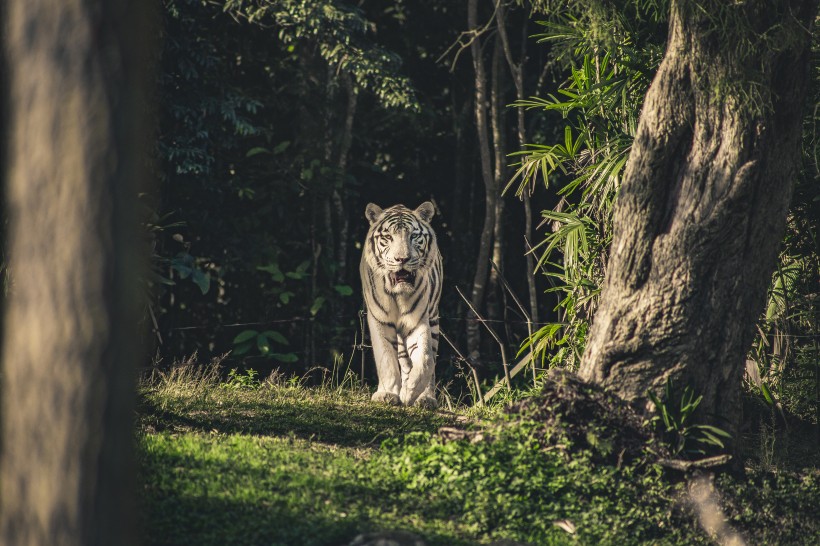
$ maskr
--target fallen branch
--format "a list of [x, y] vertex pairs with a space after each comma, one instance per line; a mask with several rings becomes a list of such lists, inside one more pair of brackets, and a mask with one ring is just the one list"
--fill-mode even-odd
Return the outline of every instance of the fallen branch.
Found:
[[467, 439], [472, 443], [477, 443], [487, 439], [487, 435], [482, 431], [470, 431], [454, 427], [440, 427], [438, 430], [438, 436], [446, 442], [451, 441], [457, 441]]
[[712, 468], [726, 464], [731, 460], [732, 456], [728, 454], [715, 456], [697, 460], [691, 461], [676, 459], [659, 459], [658, 464], [664, 467], [685, 472], [695, 469], [699, 469]]

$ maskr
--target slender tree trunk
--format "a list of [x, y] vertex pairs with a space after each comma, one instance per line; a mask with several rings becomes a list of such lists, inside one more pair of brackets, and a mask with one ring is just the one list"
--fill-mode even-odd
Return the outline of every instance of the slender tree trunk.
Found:
[[[338, 176], [345, 177], [349, 153], [352, 143], [353, 127], [357, 106], [357, 91], [350, 76], [345, 73], [342, 77], [347, 96], [347, 100], [344, 124], [339, 146], [337, 165]], [[349, 233], [349, 218], [343, 197], [344, 189], [342, 185], [337, 185], [333, 190], [333, 201], [338, 223], [339, 238], [337, 252], [337, 262], [338, 266], [337, 277], [337, 283], [344, 284], [347, 280], [347, 260]]]
[[[451, 86], [450, 90], [452, 110], [452, 127], [455, 138], [455, 149], [453, 157], [454, 169], [455, 174], [453, 183], [451, 217], [451, 228], [453, 232], [470, 233], [468, 227], [470, 214], [466, 183], [472, 180], [471, 176], [465, 175], [468, 171], [466, 158], [468, 157], [469, 139], [465, 133], [465, 128], [468, 124], [472, 101], [469, 97], [465, 98], [463, 104], [459, 105], [456, 100], [459, 94], [455, 90], [455, 86]], [[469, 249], [459, 249], [463, 254], [457, 258], [457, 262], [463, 262]]]
[[[487, 114], [487, 79], [484, 65], [482, 49], [479, 36], [475, 36], [470, 46], [475, 74], [475, 95], [474, 108], [481, 164], [481, 171], [485, 189], [485, 206], [484, 221], [481, 235], [471, 296], [473, 306], [477, 309], [481, 309], [486, 290], [489, 268], [489, 261], [492, 249], [497, 191], [493, 174]], [[480, 359], [480, 337], [478, 320], [474, 319], [467, 321], [467, 344], [470, 358], [476, 361]], [[468, 0], [468, 28], [478, 33], [477, 12], [477, 0]]]
[[[496, 192], [502, 187], [507, 178], [506, 161], [506, 143], [505, 134], [506, 118], [505, 114], [506, 109], [503, 103], [501, 56], [501, 45], [497, 39], [494, 44], [491, 77], [490, 110], [490, 116], [493, 147], [493, 173]], [[504, 200], [497, 195], [496, 199], [493, 240], [492, 260], [499, 269], [503, 271], [504, 263], [504, 225], [503, 220], [505, 205]], [[490, 318], [501, 320], [503, 315], [503, 302], [504, 296], [498, 270], [490, 267], [489, 276], [489, 284], [487, 296], [487, 313]]]
[[330, 171], [330, 167], [334, 164], [334, 136], [337, 124], [335, 107], [336, 101], [336, 85], [334, 79], [335, 70], [328, 66], [323, 66], [322, 71], [324, 75], [324, 93], [321, 99], [321, 104], [319, 124], [321, 128], [316, 142], [322, 142], [321, 168], [313, 173], [315, 184], [314, 191], [319, 191], [322, 199], [322, 216], [324, 221], [323, 232], [326, 251], [331, 259], [335, 259], [337, 249], [331, 201], [332, 201], [334, 180], [323, 173]]
[[[507, 23], [506, 10], [503, 0], [499, 0], [496, 15], [499, 39], [512, 77], [516, 92], [516, 101], [522, 101], [525, 97], [523, 75], [523, 66], [526, 61], [527, 29], [528, 18], [524, 17], [522, 25], [521, 48], [519, 64], [514, 61], [506, 27]], [[535, 280], [535, 264], [533, 255], [529, 252], [532, 239], [532, 219], [531, 192], [526, 188], [522, 195], [525, 214], [524, 247], [526, 266], [526, 277], [528, 290], [530, 313], [530, 317], [533, 322], [538, 322], [538, 313], [537, 292]], [[524, 150], [527, 142], [525, 116], [524, 108], [517, 108], [517, 134], [519, 150]]]
[[145, 159], [140, 127], [146, 105], [139, 91], [146, 80], [144, 55], [150, 30], [142, 2], [66, 0], [57, 3], [34, 0], [12, 0], [6, 4], [3, 37], [9, 77], [6, 171], [9, 226], [10, 270], [15, 282], [6, 305], [2, 359], [2, 455], [0, 461], [0, 543], [11, 545], [125, 545], [135, 543], [132, 435], [133, 398], [139, 312], [137, 275], [142, 265], [135, 255], [137, 226], [134, 206]]
[[807, 90], [811, 24], [817, 12], [817, 0], [724, 2], [677, 0], [672, 3], [667, 53], [647, 95], [635, 141], [614, 214], [614, 239], [605, 284], [580, 370], [580, 375], [612, 389], [628, 400], [643, 402], [649, 389], [659, 392], [668, 377], [680, 386], [690, 385], [702, 396], [701, 417], [735, 433], [740, 411], [739, 398], [745, 355], [753, 339], [753, 325], [762, 308], [780, 244], [800, 151], [802, 110]]

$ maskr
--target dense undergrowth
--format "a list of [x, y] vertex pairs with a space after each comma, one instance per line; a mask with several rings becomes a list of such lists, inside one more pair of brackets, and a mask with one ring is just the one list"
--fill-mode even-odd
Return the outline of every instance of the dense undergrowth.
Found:
[[[142, 496], [141, 524], [147, 545], [346, 545], [359, 533], [383, 529], [412, 531], [424, 537], [428, 544], [469, 546], [506, 538], [532, 544], [712, 544], [700, 525], [684, 477], [656, 464], [663, 448], [636, 433], [641, 423], [613, 420], [618, 412], [603, 398], [570, 401], [548, 382], [542, 392], [509, 407], [450, 413], [391, 407], [369, 402], [369, 391], [351, 380], [344, 384], [308, 388], [297, 380], [258, 381], [252, 374], [233, 374], [224, 382], [214, 368], [203, 372], [189, 365], [142, 383], [137, 436]], [[744, 472], [719, 475], [714, 484], [729, 525], [753, 544], [820, 544], [816, 507], [820, 504], [820, 478], [816, 456], [788, 468], [750, 458]]]

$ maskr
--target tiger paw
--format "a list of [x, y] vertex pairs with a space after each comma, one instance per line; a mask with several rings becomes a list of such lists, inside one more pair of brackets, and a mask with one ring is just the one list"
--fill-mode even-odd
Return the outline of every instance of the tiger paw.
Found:
[[399, 396], [393, 393], [388, 392], [384, 391], [377, 391], [372, 395], [371, 400], [375, 402], [380, 402], [396, 406], [401, 404]]
[[427, 396], [421, 395], [414, 403], [414, 405], [418, 406], [425, 409], [432, 410], [436, 409], [438, 406], [437, 400], [431, 396]]

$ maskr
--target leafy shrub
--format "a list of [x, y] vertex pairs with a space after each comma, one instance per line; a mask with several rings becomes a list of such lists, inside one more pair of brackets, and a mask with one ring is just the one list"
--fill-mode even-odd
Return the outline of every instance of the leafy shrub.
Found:
[[671, 379], [668, 379], [662, 397], [651, 391], [647, 394], [655, 406], [657, 413], [651, 420], [659, 431], [674, 455], [705, 455], [709, 448], [724, 448], [723, 438], [731, 438], [730, 434], [720, 428], [710, 425], [695, 423], [696, 411], [702, 399], [702, 395], [696, 396], [691, 386], [687, 386], [678, 394]]

